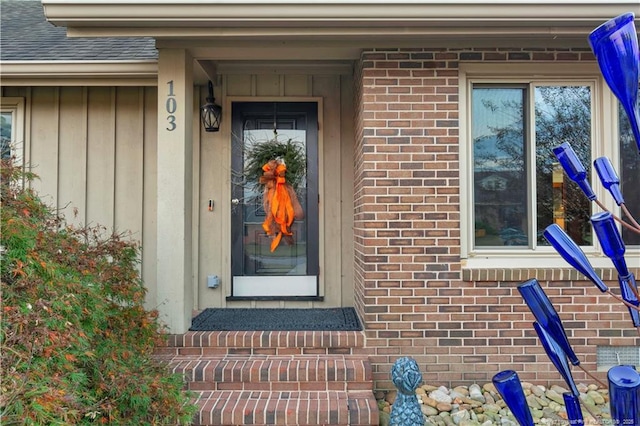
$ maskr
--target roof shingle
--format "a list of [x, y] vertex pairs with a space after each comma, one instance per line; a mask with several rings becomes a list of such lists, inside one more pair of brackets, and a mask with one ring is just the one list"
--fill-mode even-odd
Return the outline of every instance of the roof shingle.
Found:
[[157, 52], [154, 39], [149, 37], [97, 38], [67, 38], [65, 27], [57, 27], [47, 22], [44, 16], [43, 7], [39, 0], [0, 0], [0, 60], [5, 61], [113, 61], [157, 59]]

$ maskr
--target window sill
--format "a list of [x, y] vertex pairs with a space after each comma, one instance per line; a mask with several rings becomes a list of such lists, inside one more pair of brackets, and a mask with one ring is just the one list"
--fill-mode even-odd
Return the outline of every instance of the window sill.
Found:
[[[476, 255], [462, 260], [462, 281], [515, 281], [520, 282], [535, 278], [542, 281], [555, 281], [588, 280], [572, 267], [558, 255], [542, 254], [535, 254], [529, 255]], [[596, 256], [586, 255], [597, 274], [605, 281], [617, 281], [617, 273], [610, 259], [604, 256]], [[627, 265], [636, 276], [640, 276], [640, 253], [634, 249], [634, 253], [627, 253], [626, 257]]]

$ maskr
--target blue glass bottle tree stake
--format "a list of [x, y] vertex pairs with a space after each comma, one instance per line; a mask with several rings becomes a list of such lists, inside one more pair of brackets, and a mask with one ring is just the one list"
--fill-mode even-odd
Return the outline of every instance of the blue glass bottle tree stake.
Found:
[[640, 76], [638, 46], [638, 40], [634, 23], [634, 14], [630, 12], [618, 16], [604, 23], [592, 31], [588, 39], [597, 60], [602, 74], [608, 85], [623, 107], [630, 121], [632, 132], [636, 141], [639, 152], [640, 150], [640, 110], [638, 106], [638, 88]]
[[510, 410], [520, 425], [521, 426], [534, 426], [532, 415], [528, 406], [520, 380], [516, 372], [512, 370], [504, 370], [494, 375], [492, 381], [494, 385], [500, 394]]
[[584, 420], [580, 406], [580, 401], [579, 397], [570, 392], [563, 393], [563, 398], [565, 402], [565, 405], [570, 426], [575, 426], [584, 425]]
[[[627, 207], [620, 189], [620, 181], [609, 159], [604, 157], [594, 160], [594, 166], [603, 187], [609, 192], [624, 215], [623, 219], [611, 213], [603, 203], [599, 201], [589, 182], [587, 171], [569, 144], [564, 142], [553, 150], [568, 177], [578, 185], [588, 199], [598, 205], [604, 211], [591, 216], [591, 222], [604, 254], [611, 259], [617, 271], [621, 297], [612, 292], [598, 275], [579, 246], [556, 224], [547, 227], [543, 235], [567, 262], [593, 282], [600, 291], [606, 292], [628, 307], [633, 326], [637, 329], [640, 337], [640, 298], [635, 277], [629, 270], [624, 257], [625, 247], [615, 221], [633, 232], [640, 233], [640, 226]], [[595, 29], [589, 36], [589, 41], [605, 81], [620, 102], [630, 122], [633, 136], [640, 152], [640, 107], [638, 103], [638, 93], [640, 81], [640, 57], [633, 13], [626, 13], [611, 19]], [[571, 425], [583, 425], [584, 421], [579, 406], [579, 394], [572, 379], [569, 363], [579, 367], [603, 386], [601, 382], [582, 367], [568, 340], [559, 317], [537, 280], [531, 279], [521, 284], [518, 289], [536, 319], [534, 327], [547, 354], [572, 391], [563, 395], [566, 403], [568, 417]], [[640, 375], [632, 366], [615, 366], [608, 371], [612, 424], [621, 425], [625, 424], [640, 425]], [[504, 385], [500, 391], [508, 405], [522, 403], [521, 389], [511, 386]], [[502, 381], [513, 380], [515, 373], [509, 370], [496, 374], [494, 384], [498, 377]], [[527, 416], [523, 414], [523, 420], [517, 419], [523, 425], [529, 425]], [[503, 393], [513, 393], [507, 398]]]
[[633, 367], [625, 365], [613, 366], [608, 372], [609, 390], [611, 414], [611, 425], [638, 425], [640, 420], [640, 375]]

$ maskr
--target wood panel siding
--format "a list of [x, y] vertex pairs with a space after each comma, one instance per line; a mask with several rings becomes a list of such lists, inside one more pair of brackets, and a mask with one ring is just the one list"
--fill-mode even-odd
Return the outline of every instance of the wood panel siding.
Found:
[[115, 200], [114, 196], [115, 174], [115, 124], [116, 116], [115, 89], [108, 87], [90, 87], [88, 99], [88, 132], [87, 169], [87, 223], [108, 225], [111, 229], [114, 223], [114, 210]]
[[59, 92], [59, 136], [58, 141], [59, 159], [65, 159], [62, 161], [58, 160], [58, 207], [70, 223], [78, 225], [85, 223], [86, 218], [87, 178], [87, 119], [88, 115], [87, 100], [87, 89], [83, 87], [70, 87]]
[[[32, 90], [31, 117], [31, 138], [29, 146], [30, 154], [30, 169], [40, 177], [32, 182], [33, 187], [40, 195], [44, 202], [56, 208], [61, 208], [58, 198], [59, 178], [59, 168], [60, 112], [60, 88], [54, 87], [37, 87]], [[64, 202], [62, 206], [68, 204]]]
[[[60, 86], [56, 87], [4, 87], [3, 96], [25, 97], [28, 138], [25, 155], [30, 159], [29, 166], [40, 178], [32, 184], [48, 204], [64, 213], [70, 222], [77, 225], [88, 224], [105, 226], [105, 232], [131, 232], [131, 238], [142, 243], [142, 276], [148, 289], [148, 306], [156, 307], [157, 192], [162, 189], [157, 188], [157, 91], [155, 87]], [[231, 154], [230, 107], [232, 100], [280, 100], [284, 102], [318, 100], [321, 108], [319, 116], [321, 294], [325, 300], [321, 302], [266, 301], [254, 302], [233, 302], [233, 306], [335, 307], [353, 304], [352, 244], [353, 202], [353, 119], [351, 115], [352, 77], [336, 70], [315, 74], [297, 69], [293, 72], [240, 72], [224, 74], [221, 86], [216, 86], [216, 99], [223, 106], [225, 121], [220, 132], [206, 134], [200, 126], [198, 113], [194, 114], [194, 157], [193, 267], [196, 272], [193, 284], [197, 292], [194, 309], [229, 306], [226, 298], [230, 293], [230, 201], [231, 171], [228, 166]], [[206, 87], [196, 86], [194, 94], [194, 112], [208, 95]], [[207, 275], [219, 275], [223, 285], [217, 291], [206, 288]], [[208, 210], [209, 199], [213, 201], [213, 211]]]
[[133, 238], [141, 239], [142, 235], [143, 188], [144, 142], [144, 93], [142, 88], [133, 88], [117, 87], [116, 91], [115, 128], [116, 143], [115, 156], [115, 194], [114, 217], [114, 229], [119, 232], [129, 230], [134, 232]]
[[69, 223], [80, 226], [84, 224], [104, 226], [106, 233], [130, 231], [130, 238], [141, 243], [146, 250], [143, 255], [142, 275], [150, 290], [147, 304], [155, 307], [153, 284], [155, 280], [155, 215], [156, 193], [155, 177], [156, 123], [156, 87], [106, 87], [66, 86], [62, 87], [3, 87], [3, 96], [25, 97], [27, 123], [25, 147], [28, 160], [27, 167], [39, 176], [31, 184], [46, 203], [63, 214]]
[[[157, 231], [157, 156], [157, 92], [155, 88], [144, 88], [144, 98], [143, 171], [142, 228], [143, 243], [142, 248], [142, 275], [146, 283], [156, 283]], [[156, 285], [147, 285], [147, 301], [156, 301]], [[157, 307], [157, 303], [153, 307]]]

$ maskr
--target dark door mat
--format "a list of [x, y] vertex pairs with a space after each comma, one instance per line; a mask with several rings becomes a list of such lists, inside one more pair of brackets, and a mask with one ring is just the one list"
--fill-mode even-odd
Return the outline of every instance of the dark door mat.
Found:
[[363, 330], [354, 308], [294, 309], [266, 309], [210, 308], [206, 309], [192, 320], [190, 331], [271, 331], [275, 330], [282, 331], [358, 331]]

